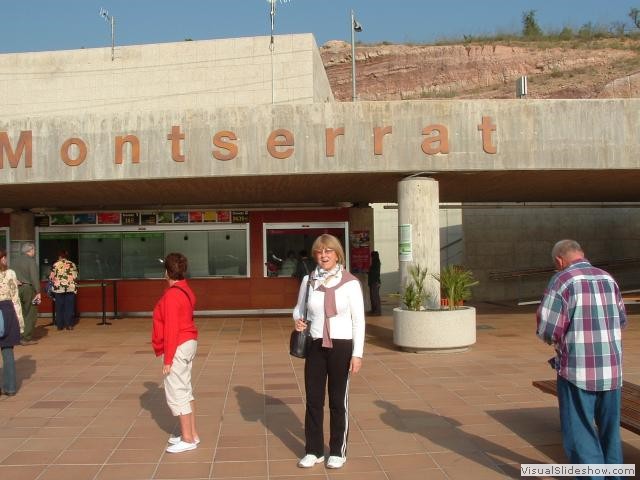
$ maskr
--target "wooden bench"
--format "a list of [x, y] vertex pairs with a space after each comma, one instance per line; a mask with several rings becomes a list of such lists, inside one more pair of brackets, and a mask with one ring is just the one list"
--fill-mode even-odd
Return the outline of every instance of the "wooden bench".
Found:
[[[637, 434], [640, 434], [640, 386], [624, 380], [622, 388], [621, 409], [621, 416], [620, 425], [625, 428]], [[546, 393], [552, 394], [557, 396], [557, 385], [556, 380], [542, 380], [540, 381], [533, 381], [532, 385], [537, 388]]]

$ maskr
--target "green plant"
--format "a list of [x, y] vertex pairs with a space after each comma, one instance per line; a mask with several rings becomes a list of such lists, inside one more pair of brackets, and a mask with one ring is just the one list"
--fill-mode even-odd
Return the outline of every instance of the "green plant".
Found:
[[523, 37], [531, 39], [532, 38], [539, 38], [543, 36], [543, 32], [538, 23], [536, 17], [536, 10], [530, 10], [522, 13], [522, 33]]
[[424, 310], [426, 301], [428, 296], [425, 290], [425, 281], [427, 274], [427, 268], [423, 269], [418, 265], [412, 265], [409, 269], [409, 277], [404, 288], [401, 296], [403, 304], [407, 310], [415, 311]]
[[449, 309], [452, 310], [458, 307], [464, 300], [468, 300], [471, 296], [471, 288], [479, 283], [473, 276], [471, 271], [459, 265], [449, 265], [442, 269], [439, 275], [431, 274], [440, 284], [444, 296], [447, 300]]

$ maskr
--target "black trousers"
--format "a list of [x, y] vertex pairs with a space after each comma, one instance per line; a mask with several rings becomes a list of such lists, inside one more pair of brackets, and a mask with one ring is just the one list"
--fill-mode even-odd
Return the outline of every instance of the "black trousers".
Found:
[[305, 432], [306, 443], [305, 452], [319, 457], [324, 456], [324, 433], [323, 429], [325, 394], [327, 384], [328, 386], [330, 417], [330, 429], [329, 456], [335, 456], [346, 457], [346, 452], [348, 433], [348, 392], [350, 363], [352, 355], [353, 341], [333, 339], [333, 349], [322, 348], [322, 339], [312, 341], [305, 363], [305, 381], [306, 399]]

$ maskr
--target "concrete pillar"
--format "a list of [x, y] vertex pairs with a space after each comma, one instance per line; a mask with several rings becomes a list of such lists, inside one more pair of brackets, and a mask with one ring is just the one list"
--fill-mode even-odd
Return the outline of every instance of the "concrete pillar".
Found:
[[426, 267], [429, 272], [425, 283], [429, 298], [427, 308], [440, 308], [440, 290], [438, 282], [431, 275], [440, 273], [439, 190], [437, 181], [431, 178], [417, 177], [410, 177], [398, 182], [398, 247], [401, 287], [401, 292], [409, 275], [409, 268], [413, 265], [418, 265], [422, 268]]

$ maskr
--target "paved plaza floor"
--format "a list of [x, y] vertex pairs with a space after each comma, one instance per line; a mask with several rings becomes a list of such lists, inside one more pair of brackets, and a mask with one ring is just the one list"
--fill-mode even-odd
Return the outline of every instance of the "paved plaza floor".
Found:
[[[555, 378], [546, 361], [553, 351], [536, 339], [533, 308], [478, 305], [478, 343], [465, 353], [415, 354], [402, 352], [393, 347], [391, 314], [368, 318], [363, 371], [353, 378], [350, 397], [350, 431], [348, 461], [342, 470], [328, 470], [322, 464], [310, 469], [297, 469], [295, 460], [303, 454], [303, 361], [290, 357], [286, 349], [292, 322], [286, 317], [197, 318], [200, 336], [193, 376], [201, 445], [194, 451], [178, 454], [165, 453], [167, 437], [179, 430], [164, 401], [160, 360], [153, 355], [150, 343], [151, 318], [114, 319], [111, 326], [97, 326], [97, 319], [83, 317], [73, 332], [43, 326], [49, 319], [39, 319], [39, 344], [15, 348], [20, 390], [15, 397], [0, 396], [0, 478], [15, 480], [231, 479], [288, 479], [409, 480], [518, 478], [521, 463], [567, 463], [562, 451], [556, 399], [531, 387], [532, 380]], [[626, 380], [640, 382], [640, 309], [636, 306], [624, 335]], [[623, 429], [625, 463], [640, 464], [640, 437]]]

